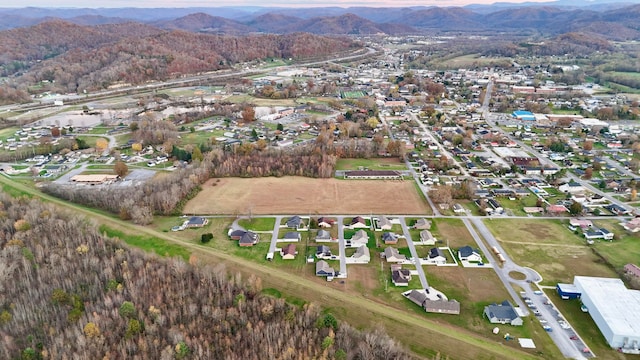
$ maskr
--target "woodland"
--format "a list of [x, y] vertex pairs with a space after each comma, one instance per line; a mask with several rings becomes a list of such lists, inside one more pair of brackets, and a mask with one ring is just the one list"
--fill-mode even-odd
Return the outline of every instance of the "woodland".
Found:
[[136, 23], [113, 24], [94, 26], [82, 26], [59, 20], [54, 20], [26, 28], [20, 28], [0, 32], [0, 77], [7, 77], [0, 89], [0, 103], [9, 103], [29, 100], [29, 92], [44, 90], [33, 86], [45, 84], [47, 92], [78, 93], [103, 89], [116, 84], [138, 84], [150, 81], [163, 81], [184, 75], [229, 68], [237, 63], [266, 58], [311, 58], [361, 47], [357, 42], [343, 37], [326, 37], [304, 33], [280, 35], [266, 34], [235, 36], [194, 33], [178, 30], [168, 31]]
[[312, 304], [294, 306], [262, 292], [260, 279], [255, 277], [244, 278], [239, 274], [229, 274], [223, 265], [194, 266], [180, 259], [162, 258], [127, 248], [121, 241], [101, 236], [88, 221], [59, 210], [54, 205], [24, 198], [14, 199], [0, 192], [0, 339], [0, 359], [56, 359], [71, 358], [94, 359], [110, 358], [129, 359], [291, 359], [306, 358], [329, 359], [409, 359], [408, 355], [396, 343], [380, 330], [369, 332], [358, 331]]

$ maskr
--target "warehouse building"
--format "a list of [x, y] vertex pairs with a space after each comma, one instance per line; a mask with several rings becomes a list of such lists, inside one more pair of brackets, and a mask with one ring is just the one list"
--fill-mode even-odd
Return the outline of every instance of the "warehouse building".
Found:
[[558, 283], [556, 287], [557, 291], [559, 295], [563, 300], [574, 299], [580, 298], [581, 294], [577, 287], [573, 284]]
[[626, 353], [639, 353], [640, 339], [640, 291], [627, 289], [622, 281], [616, 278], [609, 278], [574, 276], [574, 284], [581, 294], [582, 303], [587, 307], [588, 311], [609, 345], [614, 348]]

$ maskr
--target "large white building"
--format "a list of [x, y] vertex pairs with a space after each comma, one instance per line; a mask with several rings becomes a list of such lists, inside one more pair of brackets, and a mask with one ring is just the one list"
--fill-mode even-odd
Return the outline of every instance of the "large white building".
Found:
[[581, 301], [587, 308], [594, 321], [610, 346], [623, 351], [634, 352], [640, 347], [640, 291], [627, 289], [622, 281], [616, 278], [609, 278], [574, 276], [574, 284], [581, 293]]

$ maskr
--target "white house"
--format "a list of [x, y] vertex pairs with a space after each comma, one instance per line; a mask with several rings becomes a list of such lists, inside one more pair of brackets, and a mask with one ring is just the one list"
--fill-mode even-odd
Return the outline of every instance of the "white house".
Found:
[[423, 245], [435, 245], [436, 241], [432, 234], [429, 230], [422, 230], [420, 233], [420, 240]]
[[364, 264], [369, 263], [370, 259], [370, 252], [368, 247], [366, 246], [361, 246], [357, 248], [355, 253], [347, 259], [348, 263], [355, 264]]
[[369, 237], [367, 232], [363, 230], [359, 230], [349, 239], [348, 243], [350, 247], [355, 247], [364, 246], [368, 243]]
[[435, 248], [430, 249], [429, 254], [426, 259], [425, 258], [427, 264], [432, 264], [439, 265], [446, 264], [447, 259], [441, 249], [439, 248], [433, 247]]
[[474, 249], [470, 246], [465, 246], [460, 248], [458, 252], [458, 256], [461, 261], [476, 262], [481, 262], [482, 258], [478, 250]]
[[383, 255], [387, 262], [403, 262], [406, 260], [406, 256], [402, 254], [400, 254], [396, 248], [388, 247], [384, 250], [384, 251]]

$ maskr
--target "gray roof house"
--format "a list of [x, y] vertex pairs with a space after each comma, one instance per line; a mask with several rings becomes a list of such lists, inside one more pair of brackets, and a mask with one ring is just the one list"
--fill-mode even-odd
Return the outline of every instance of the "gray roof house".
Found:
[[366, 246], [359, 246], [356, 251], [349, 259], [349, 263], [361, 263], [359, 264], [365, 263], [363, 264], [369, 263], [370, 259], [370, 251], [368, 247]]
[[321, 245], [317, 247], [316, 256], [319, 258], [327, 257], [331, 257], [332, 255], [331, 251], [329, 247], [324, 245]]
[[330, 232], [326, 230], [320, 229], [316, 235], [316, 241], [323, 242], [331, 241], [332, 239]]
[[301, 237], [300, 233], [296, 232], [286, 232], [281, 240], [281, 241], [286, 242], [299, 242], [301, 238]]
[[501, 304], [493, 304], [489, 305], [484, 308], [484, 315], [491, 323], [500, 324], [509, 324], [515, 326], [523, 326], [523, 319], [519, 317], [512, 304], [508, 300], [504, 300]]
[[444, 301], [446, 300], [426, 300], [423, 305], [426, 312], [434, 313], [455, 314], [455, 315], [460, 314], [460, 302], [453, 300]]
[[396, 248], [391, 247], [387, 247], [384, 251], [383, 255], [387, 262], [403, 262], [406, 260], [406, 256], [402, 254], [400, 254]]
[[254, 233], [250, 231], [246, 231], [240, 238], [238, 242], [239, 246], [246, 247], [252, 246], [256, 244], [258, 242], [259, 238], [258, 234]]
[[326, 261], [322, 260], [321, 260], [316, 263], [316, 276], [324, 276], [331, 277], [335, 276], [335, 271]]
[[415, 229], [421, 229], [426, 230], [430, 229], [431, 225], [431, 223], [429, 220], [422, 218], [416, 221], [413, 227]]
[[366, 245], [369, 239], [369, 236], [367, 232], [363, 230], [358, 230], [349, 240], [351, 247], [355, 247], [359, 246]]
[[429, 230], [422, 230], [420, 233], [420, 240], [422, 244], [427, 245], [435, 245], [436, 241], [432, 234]]
[[392, 224], [390, 220], [387, 218], [383, 216], [377, 218], [377, 227], [382, 230], [389, 230], [392, 228]]
[[424, 308], [424, 304], [427, 299], [427, 295], [423, 292], [417, 290], [413, 290], [411, 291], [403, 294], [407, 299], [411, 301], [417, 305]]
[[394, 269], [394, 266], [392, 266], [392, 273], [391, 271], [392, 283], [396, 286], [408, 286], [411, 279], [411, 277], [410, 270], [406, 269], [398, 268]]
[[197, 216], [193, 216], [188, 219], [186, 226], [189, 227], [202, 227], [206, 225], [207, 225], [208, 221], [206, 218]]
[[288, 219], [286, 223], [286, 227], [294, 229], [297, 229], [304, 228], [304, 223], [301, 217], [296, 215]]
[[384, 232], [382, 235], [382, 241], [386, 244], [396, 244], [398, 241], [398, 235], [394, 233], [390, 232]]

